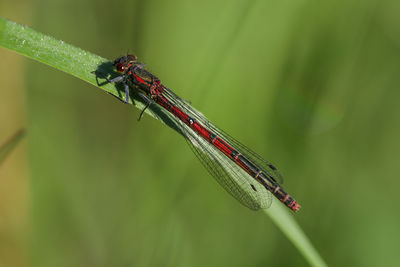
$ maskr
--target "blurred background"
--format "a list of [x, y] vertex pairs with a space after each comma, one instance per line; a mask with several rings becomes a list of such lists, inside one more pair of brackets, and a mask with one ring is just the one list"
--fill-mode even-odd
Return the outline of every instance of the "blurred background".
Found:
[[[398, 245], [400, 218], [398, 203], [400, 134], [399, 76], [400, 64], [400, 2], [394, 0], [340, 1], [179, 1], [29, 0], [9, 1], [0, 2], [0, 15], [111, 60], [128, 52], [135, 53], [165, 84], [203, 113], [217, 125], [279, 167], [285, 178], [285, 188], [304, 206], [295, 218], [321, 255], [331, 266], [395, 266], [399, 264]], [[225, 192], [204, 169], [178, 134], [147, 115], [137, 122], [140, 111], [69, 75], [0, 48], [0, 145], [21, 128], [27, 128], [27, 136], [0, 166], [0, 266], [309, 266], [303, 257], [265, 214], [248, 210]]]

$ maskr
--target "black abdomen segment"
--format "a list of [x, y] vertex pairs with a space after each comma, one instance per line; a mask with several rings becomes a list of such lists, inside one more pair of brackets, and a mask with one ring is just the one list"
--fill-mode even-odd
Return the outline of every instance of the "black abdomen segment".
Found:
[[231, 159], [240, 166], [248, 173], [260, 183], [276, 197], [288, 207], [294, 211], [299, 211], [300, 205], [296, 202], [294, 198], [284, 191], [282, 187], [278, 184], [274, 178], [258, 168], [235, 150], [232, 153], [233, 158]]

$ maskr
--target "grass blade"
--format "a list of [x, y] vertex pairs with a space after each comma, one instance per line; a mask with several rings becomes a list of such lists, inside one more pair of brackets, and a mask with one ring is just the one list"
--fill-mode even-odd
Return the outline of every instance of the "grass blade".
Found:
[[[53, 38], [11, 21], [0, 18], [0, 45], [18, 53], [51, 66], [78, 78], [95, 86], [122, 100], [123, 98], [118, 89], [114, 84], [105, 84], [100, 87], [96, 80], [96, 74], [92, 71], [97, 70], [107, 74], [114, 73], [111, 62], [101, 57]], [[298, 249], [310, 264], [314, 266], [326, 266], [326, 265], [294, 219], [290, 213], [276, 201], [271, 208], [265, 211], [288, 238]], [[179, 128], [171, 118], [169, 113], [160, 108], [156, 105], [152, 105], [145, 112], [160, 120], [180, 133]], [[14, 138], [12, 142], [13, 146], [19, 141], [22, 136], [17, 134], [18, 138]], [[143, 108], [143, 103], [135, 100], [135, 107]]]
[[311, 266], [319, 267], [323, 267], [327, 266], [324, 261], [318, 253], [300, 227], [294, 219], [293, 214], [282, 204], [278, 201], [275, 201], [269, 209], [263, 210], [274, 222], [287, 237], [307, 260]]

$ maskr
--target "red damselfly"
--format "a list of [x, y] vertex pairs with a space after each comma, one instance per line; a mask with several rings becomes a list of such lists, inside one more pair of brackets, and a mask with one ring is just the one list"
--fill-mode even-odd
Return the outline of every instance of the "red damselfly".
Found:
[[144, 64], [138, 63], [134, 55], [127, 55], [114, 60], [113, 65], [121, 75], [111, 79], [106, 78], [109, 83], [122, 83], [125, 91], [125, 103], [129, 102], [131, 87], [146, 102], [146, 106], [141, 112], [139, 120], [146, 108], [155, 103], [166, 109], [179, 128], [189, 145], [205, 167], [223, 188], [248, 208], [255, 210], [262, 208], [268, 208], [271, 204], [271, 193], [293, 211], [298, 211], [300, 206], [295, 199], [285, 192], [281, 185], [282, 179], [280, 174], [276, 167], [262, 158], [254, 152], [209, 122], [203, 115], [161, 83], [159, 79], [144, 68]]

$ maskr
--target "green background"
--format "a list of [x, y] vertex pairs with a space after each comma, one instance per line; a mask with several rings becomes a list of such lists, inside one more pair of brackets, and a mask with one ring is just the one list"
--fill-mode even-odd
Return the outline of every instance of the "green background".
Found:
[[[285, 178], [285, 187], [303, 206], [296, 219], [327, 263], [333, 266], [394, 266], [399, 263], [398, 244], [400, 217], [398, 205], [400, 133], [399, 116], [400, 22], [398, 1], [159, 1], [67, 1], [41, 0], [23, 3], [29, 6], [29, 20], [2, 12], [1, 16], [25, 23], [39, 31], [110, 59], [129, 52], [135, 54], [169, 87], [203, 113], [217, 125], [279, 167]], [[296, 249], [264, 214], [250, 211], [229, 196], [206, 172], [179, 135], [147, 115], [138, 123], [139, 110], [120, 102], [92, 86], [40, 63], [27, 61], [21, 76], [25, 81], [30, 176], [29, 221], [31, 233], [26, 237], [29, 266], [308, 266]]]

